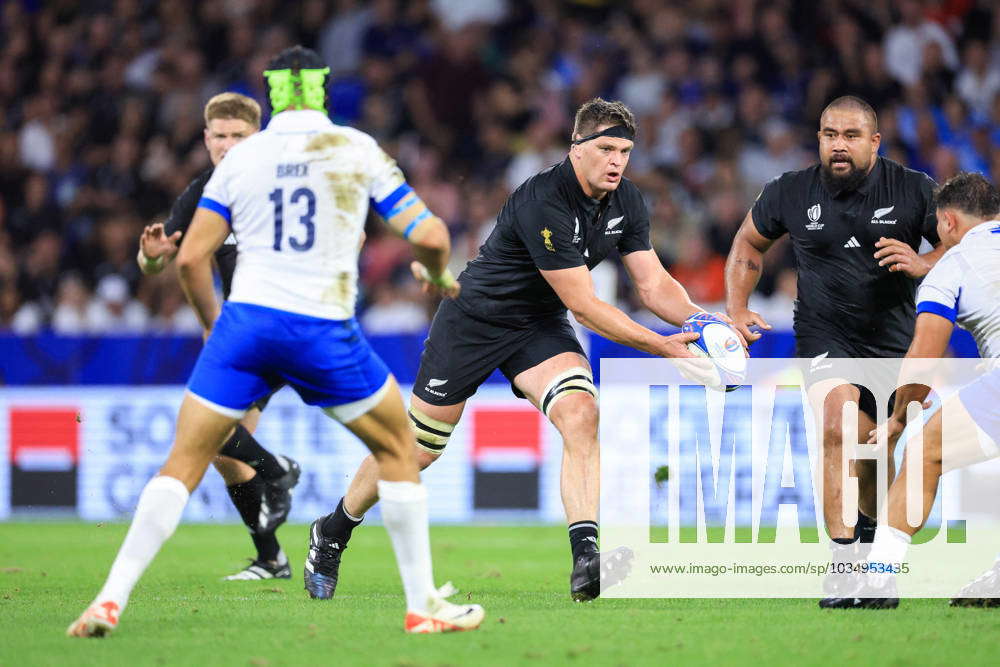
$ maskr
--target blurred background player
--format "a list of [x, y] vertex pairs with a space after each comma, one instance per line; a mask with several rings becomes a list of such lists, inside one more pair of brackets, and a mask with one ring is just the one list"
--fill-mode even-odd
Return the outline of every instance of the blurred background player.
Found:
[[[630, 555], [621, 548], [606, 554], [603, 572], [598, 545], [599, 462], [597, 392], [588, 361], [566, 316], [569, 309], [579, 323], [612, 340], [660, 357], [692, 357], [686, 346], [697, 334], [662, 336], [642, 326], [596, 296], [590, 271], [617, 249], [644, 305], [662, 320], [677, 325], [702, 309], [691, 302], [685, 289], [664, 270], [649, 242], [649, 215], [638, 188], [624, 177], [636, 131], [634, 115], [623, 103], [594, 98], [577, 110], [569, 153], [563, 161], [528, 179], [507, 199], [492, 233], [458, 279], [463, 288], [457, 300], [442, 302], [433, 320], [412, 394], [409, 415], [417, 435], [417, 461], [425, 468], [441, 456], [469, 398], [496, 368], [508, 378], [515, 396], [526, 398], [552, 422], [563, 438], [561, 489], [572, 555], [571, 596], [577, 601], [596, 599], [603, 584], [612, 585], [628, 570]], [[317, 524], [331, 548], [329, 567], [335, 572], [353, 529], [377, 500], [375, 460], [366, 458], [336, 510]], [[396, 205], [400, 215], [423, 215], [422, 207], [412, 194]]]
[[[808, 379], [810, 399], [824, 402], [815, 409], [823, 443], [823, 511], [834, 562], [854, 561], [861, 556], [855, 541], [868, 544], [875, 538], [877, 480], [874, 461], [854, 461], [858, 484], [858, 513], [853, 528], [845, 522], [842, 455], [842, 413], [846, 402], [859, 404], [857, 443], [865, 442], [878, 417], [872, 394], [838, 378], [831, 358], [903, 357], [913, 333], [915, 280], [923, 277], [944, 250], [937, 236], [931, 178], [878, 155], [881, 137], [875, 112], [867, 102], [853, 95], [833, 99], [821, 113], [819, 126], [819, 164], [803, 170], [784, 173], [766, 185], [738, 230], [726, 264], [727, 312], [747, 340], [752, 342], [762, 336], [749, 327], [771, 328], [761, 315], [748, 309], [748, 300], [761, 275], [764, 253], [785, 233], [791, 236], [798, 270], [794, 323], [797, 358], [813, 358]], [[834, 576], [824, 581], [826, 595], [836, 596], [843, 578]], [[925, 255], [916, 254], [923, 237], [935, 247]]]
[[[365, 133], [332, 124], [325, 112], [328, 69], [316, 52], [294, 46], [273, 58], [264, 74], [274, 115], [266, 130], [233, 147], [211, 176], [177, 260], [183, 288], [209, 335], [191, 377], [179, 415], [175, 442], [165, 465], [143, 490], [130, 528], [101, 593], [67, 632], [74, 636], [100, 636], [114, 629], [135, 583], [177, 525], [189, 496], [235, 424], [255, 402], [287, 381], [307, 404], [318, 406], [360, 438], [376, 457], [384, 523], [392, 540], [406, 595], [405, 631], [413, 633], [434, 633], [478, 628], [484, 613], [478, 605], [453, 605], [444, 599], [450, 590], [434, 588], [429, 544], [426, 489], [421, 485], [413, 454], [415, 442], [395, 379], [367, 343], [354, 317], [359, 243], [370, 199], [379, 210], [390, 209], [411, 192], [395, 162]], [[457, 286], [446, 269], [450, 244], [447, 228], [427, 211], [399, 227], [400, 219], [389, 216], [398, 232], [409, 241], [430, 282], [452, 294]], [[211, 257], [232, 231], [239, 251], [231, 296], [220, 309], [212, 284]], [[315, 524], [306, 575], [307, 586], [323, 584], [309, 579], [315, 554], [325, 548], [316, 538]]]
[[[290, 458], [272, 454], [253, 437], [261, 412], [267, 403], [270, 394], [257, 402], [238, 423], [213, 464], [225, 481], [228, 494], [248, 529], [257, 552], [256, 558], [241, 572], [228, 576], [226, 580], [254, 580], [291, 577], [288, 561], [276, 537], [276, 530], [286, 520], [291, 507], [291, 491], [298, 481], [300, 470], [298, 464]], [[204, 110], [205, 125], [204, 140], [212, 165], [193, 180], [174, 203], [167, 221], [144, 227], [137, 260], [143, 274], [158, 274], [177, 254], [178, 246], [190, 225], [205, 186], [217, 166], [231, 147], [260, 129], [261, 111], [257, 101], [243, 95], [229, 92], [211, 97]], [[215, 262], [219, 271], [224, 299], [229, 298], [237, 254], [235, 239], [231, 234], [215, 254]]]
[[[936, 193], [938, 234], [947, 251], [925, 277], [919, 289], [915, 331], [906, 359], [939, 359], [944, 357], [955, 323], [971, 332], [983, 359], [1000, 360], [1000, 192], [980, 174], [960, 173], [946, 182]], [[907, 381], [901, 375], [893, 413], [882, 429], [885, 433], [870, 432], [869, 444], [876, 444], [883, 436], [890, 445], [911, 440], [907, 434], [922, 427], [922, 516], [918, 526], [911, 526], [907, 519], [907, 460], [889, 490], [887, 525], [879, 525], [867, 562], [895, 567], [904, 562], [911, 538], [926, 523], [943, 473], [1000, 455], [1000, 371], [994, 362], [992, 369], [931, 410], [925, 421], [907, 427], [907, 406], [912, 402], [922, 403], [929, 395], [929, 386]], [[878, 574], [854, 578], [858, 586], [841, 597], [829, 598], [820, 604], [830, 608], [895, 608], [899, 603], [894, 577]], [[964, 588], [952, 602], [952, 606], [994, 606], [1000, 603], [1000, 557], [988, 571]], [[943, 438], [943, 424], [947, 422], [947, 439]], [[905, 457], [915, 456], [907, 446]]]

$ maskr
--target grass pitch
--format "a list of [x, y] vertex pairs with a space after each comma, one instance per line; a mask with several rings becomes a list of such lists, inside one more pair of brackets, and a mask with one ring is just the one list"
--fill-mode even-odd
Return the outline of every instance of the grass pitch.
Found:
[[242, 526], [182, 525], [137, 587], [115, 635], [103, 640], [70, 640], [62, 633], [97, 591], [126, 530], [125, 524], [39, 523], [0, 524], [0, 666], [33, 665], [379, 665], [543, 665], [736, 664], [945, 664], [960, 658], [963, 664], [996, 664], [1000, 610], [950, 609], [945, 600], [903, 600], [898, 611], [820, 611], [815, 600], [602, 600], [589, 604], [573, 604], [568, 595], [569, 553], [564, 527], [457, 526], [432, 528], [435, 568], [440, 584], [449, 579], [487, 609], [487, 619], [479, 632], [440, 636], [407, 636], [402, 632], [403, 604], [400, 584], [384, 528], [359, 527], [345, 556], [338, 594], [332, 601], [311, 601], [302, 589], [301, 566], [306, 550], [307, 526], [284, 526], [278, 533], [294, 566], [294, 578], [286, 581], [224, 582], [219, 578], [240, 568], [251, 547]]

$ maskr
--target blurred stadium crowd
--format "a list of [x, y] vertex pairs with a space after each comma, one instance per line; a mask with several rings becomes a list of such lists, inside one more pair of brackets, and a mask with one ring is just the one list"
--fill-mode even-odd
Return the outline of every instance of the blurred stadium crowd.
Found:
[[[1000, 175], [1000, 10], [992, 0], [683, 0], [474, 0], [305, 0], [295, 3], [278, 0], [7, 0], [0, 13], [0, 329], [17, 333], [198, 332], [172, 271], [144, 278], [134, 261], [142, 225], [161, 220], [187, 183], [210, 163], [202, 142], [202, 107], [211, 95], [227, 89], [251, 95], [267, 110], [260, 73], [271, 55], [296, 42], [317, 49], [331, 66], [330, 109], [333, 120], [370, 132], [399, 161], [412, 185], [452, 230], [456, 275], [489, 232], [506, 195], [524, 179], [566, 155], [573, 110], [595, 95], [625, 100], [641, 121], [628, 174], [648, 196], [655, 247], [674, 276], [703, 304], [722, 301], [724, 259], [734, 232], [763, 184], [776, 175], [814, 162], [818, 113], [833, 96], [852, 92], [869, 100], [879, 113], [883, 154], [943, 180], [961, 169]], [[431, 308], [408, 278], [406, 246], [371, 219], [361, 260], [362, 322], [371, 333], [421, 331], [427, 324]], [[789, 251], [773, 250], [755, 305], [777, 325], [789, 323], [796, 281]], [[620, 269], [610, 266], [594, 275], [600, 295], [635, 313]]]

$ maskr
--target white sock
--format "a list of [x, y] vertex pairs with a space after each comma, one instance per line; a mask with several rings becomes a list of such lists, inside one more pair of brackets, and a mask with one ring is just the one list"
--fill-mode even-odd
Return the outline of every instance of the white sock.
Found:
[[391, 538], [405, 593], [408, 611], [425, 612], [434, 589], [428, 526], [427, 491], [421, 484], [410, 482], [392, 482], [379, 480], [377, 484], [383, 522]]
[[189, 496], [186, 486], [175, 477], [157, 476], [150, 480], [141, 493], [130, 528], [112, 566], [106, 581], [96, 601], [112, 600], [119, 605], [120, 610], [124, 610], [132, 590], [139, 578], [151, 562], [163, 544], [173, 533], [179, 522]]
[[835, 563], [850, 563], [856, 561], [856, 548], [854, 543], [842, 544], [831, 541], [829, 545], [831, 556], [831, 561]]
[[904, 562], [908, 548], [911, 542], [911, 535], [887, 525], [879, 525], [876, 531], [871, 551], [866, 562], [872, 563], [897, 564]]

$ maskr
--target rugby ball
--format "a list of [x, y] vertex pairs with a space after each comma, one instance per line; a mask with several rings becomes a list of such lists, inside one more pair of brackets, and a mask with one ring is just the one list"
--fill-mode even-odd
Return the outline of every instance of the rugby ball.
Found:
[[698, 339], [687, 344], [688, 349], [696, 356], [707, 358], [713, 362], [718, 379], [713, 388], [725, 387], [725, 391], [732, 391], [740, 387], [746, 378], [747, 368], [747, 358], [738, 333], [726, 322], [712, 314], [702, 312], [689, 317], [682, 325], [681, 331], [701, 334]]

